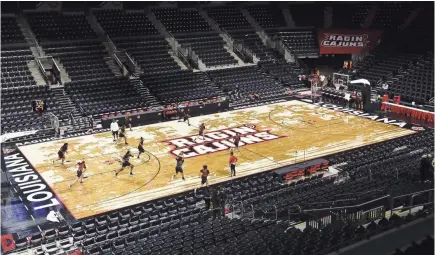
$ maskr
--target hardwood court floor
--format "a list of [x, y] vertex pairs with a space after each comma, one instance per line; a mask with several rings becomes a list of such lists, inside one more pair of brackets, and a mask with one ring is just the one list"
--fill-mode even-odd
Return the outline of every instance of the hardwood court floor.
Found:
[[[247, 143], [236, 154], [240, 160], [237, 169], [237, 177], [243, 176], [357, 147], [414, 133], [413, 131], [297, 101], [291, 101], [282, 103], [192, 118], [190, 121], [192, 126], [174, 121], [138, 127], [127, 133], [129, 145], [124, 145], [122, 141], [115, 145], [109, 132], [19, 147], [23, 153], [73, 215], [78, 219], [147, 201], [195, 188], [200, 185], [199, 171], [206, 163], [211, 171], [210, 184], [228, 180], [229, 170], [228, 164], [229, 154], [228, 148], [233, 146], [229, 137], [238, 132], [243, 134], [242, 142]], [[119, 162], [111, 163], [113, 157], [121, 157], [129, 147], [137, 156], [137, 145], [140, 137], [145, 138], [144, 147], [148, 152], [139, 159], [132, 159], [135, 175], [131, 178], [127, 168], [116, 179], [114, 171], [120, 168]], [[180, 149], [186, 151], [184, 170], [186, 181], [182, 181], [180, 176], [171, 181], [175, 166], [175, 158], [171, 151], [177, 154]], [[83, 185], [78, 183], [70, 190], [67, 186], [75, 179], [77, 159], [84, 159], [88, 167]], [[57, 156], [57, 151], [65, 141], [70, 145], [65, 166], [52, 162]], [[206, 141], [198, 140], [193, 142], [198, 132], [199, 123], [206, 123]]]

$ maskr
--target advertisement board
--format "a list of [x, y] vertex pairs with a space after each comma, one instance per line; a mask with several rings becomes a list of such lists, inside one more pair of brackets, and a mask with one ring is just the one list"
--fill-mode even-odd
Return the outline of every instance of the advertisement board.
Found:
[[320, 54], [358, 54], [362, 53], [365, 49], [371, 49], [377, 45], [380, 39], [381, 31], [375, 30], [364, 29], [360, 30], [329, 30], [319, 29], [318, 32], [318, 41], [320, 50]]

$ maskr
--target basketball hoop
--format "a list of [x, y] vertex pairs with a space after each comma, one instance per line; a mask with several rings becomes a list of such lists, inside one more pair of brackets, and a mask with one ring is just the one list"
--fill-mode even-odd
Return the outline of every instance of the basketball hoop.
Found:
[[336, 90], [340, 90], [340, 88], [347, 90], [348, 86], [350, 83], [350, 79], [349, 75], [338, 73], [333, 73], [333, 83], [336, 89]]

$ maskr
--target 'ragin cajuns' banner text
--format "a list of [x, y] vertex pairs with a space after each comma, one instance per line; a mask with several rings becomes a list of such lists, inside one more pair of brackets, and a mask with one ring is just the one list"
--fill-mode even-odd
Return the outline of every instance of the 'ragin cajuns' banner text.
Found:
[[359, 30], [327, 30], [320, 29], [318, 32], [318, 39], [320, 50], [320, 54], [361, 54], [364, 50], [369, 49], [369, 50], [376, 46], [381, 35], [381, 32], [376, 30], [369, 30], [365, 29]]
[[285, 136], [276, 135], [267, 130], [265, 131], [261, 131], [257, 130], [255, 125], [247, 125], [243, 126], [219, 130], [207, 132], [205, 132], [204, 139], [200, 138], [196, 140], [197, 136], [196, 135], [192, 136], [182, 137], [165, 141], [163, 141], [172, 147], [170, 153], [177, 156], [180, 152], [184, 152], [184, 157], [189, 158], [230, 149], [235, 147], [233, 140], [236, 134], [240, 134], [241, 138], [239, 144], [241, 146], [260, 143], [281, 138]]

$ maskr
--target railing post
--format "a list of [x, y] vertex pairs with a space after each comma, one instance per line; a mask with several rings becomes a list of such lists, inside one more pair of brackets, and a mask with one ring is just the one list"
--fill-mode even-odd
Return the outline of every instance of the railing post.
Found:
[[390, 212], [390, 216], [392, 216], [393, 212], [394, 201], [394, 197], [390, 197], [390, 208], [391, 208]]

